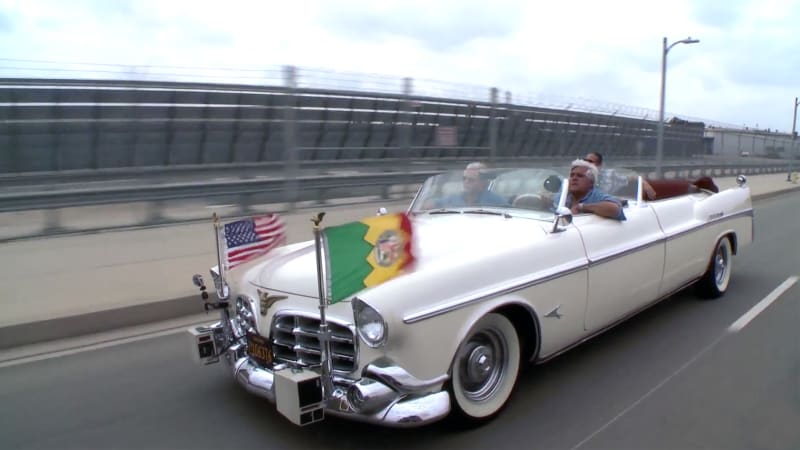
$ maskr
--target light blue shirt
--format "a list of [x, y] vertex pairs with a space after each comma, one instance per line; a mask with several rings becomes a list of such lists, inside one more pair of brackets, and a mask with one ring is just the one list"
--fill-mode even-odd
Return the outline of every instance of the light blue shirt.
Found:
[[[578, 203], [588, 204], [597, 203], [605, 201], [610, 201], [620, 206], [618, 217], [611, 218], [622, 221], [626, 220], [623, 209], [619, 200], [616, 198], [596, 188], [591, 189]], [[557, 208], [560, 198], [560, 194], [557, 194], [554, 200], [554, 208]], [[568, 197], [566, 204], [567, 208], [572, 206], [571, 197]]]

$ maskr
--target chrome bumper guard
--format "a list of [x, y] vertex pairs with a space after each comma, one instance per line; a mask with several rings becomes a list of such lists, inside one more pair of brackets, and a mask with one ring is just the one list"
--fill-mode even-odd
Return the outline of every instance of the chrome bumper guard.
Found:
[[[451, 407], [449, 394], [442, 389], [449, 376], [444, 375], [428, 380], [419, 380], [387, 358], [383, 358], [370, 364], [364, 369], [362, 378], [356, 381], [333, 376], [334, 389], [323, 405], [325, 413], [351, 420], [393, 427], [414, 427], [438, 421], [448, 415]], [[234, 378], [244, 389], [250, 393], [276, 403], [274, 371], [259, 366], [246, 356], [244, 344], [236, 344], [227, 348], [222, 355]], [[218, 337], [222, 327], [218, 324], [204, 329], [211, 331], [216, 328]]]
[[[393, 427], [406, 427], [419, 426], [440, 420], [450, 413], [450, 395], [440, 387], [447, 379], [446, 374], [431, 380], [418, 380], [400, 367], [389, 365], [388, 359], [375, 364], [370, 364], [364, 371], [365, 376], [356, 382], [345, 382], [335, 377], [333, 381], [335, 388], [325, 403], [325, 413], [353, 420]], [[275, 403], [274, 378], [272, 370], [261, 368], [243, 354], [244, 346], [236, 345], [227, 350], [225, 360], [230, 364], [233, 375], [237, 382], [249, 392]]]

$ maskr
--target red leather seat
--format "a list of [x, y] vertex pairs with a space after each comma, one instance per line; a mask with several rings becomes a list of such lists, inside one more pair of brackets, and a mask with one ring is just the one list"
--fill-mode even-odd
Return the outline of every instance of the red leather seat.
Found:
[[701, 189], [713, 192], [719, 192], [718, 188], [713, 181], [711, 177], [703, 176], [694, 181], [690, 180], [647, 180], [656, 192], [656, 198], [650, 200], [659, 200], [688, 194], [693, 192], [697, 192]]

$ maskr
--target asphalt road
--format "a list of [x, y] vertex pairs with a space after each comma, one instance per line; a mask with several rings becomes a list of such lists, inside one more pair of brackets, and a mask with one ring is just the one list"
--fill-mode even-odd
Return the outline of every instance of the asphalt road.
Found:
[[176, 334], [0, 368], [0, 449], [223, 448], [413, 448], [674, 449], [800, 449], [800, 341], [797, 324], [800, 317], [800, 287], [793, 285], [737, 332], [729, 330], [733, 324], [800, 269], [800, 242], [797, 238], [800, 195], [789, 194], [756, 203], [756, 242], [734, 258], [734, 274], [728, 294], [718, 301], [699, 301], [689, 290], [668, 299], [618, 327], [552, 361], [526, 370], [507, 409], [494, 421], [477, 429], [459, 430], [444, 422], [417, 430], [395, 430], [332, 419], [306, 428], [296, 428], [278, 414], [268, 402], [248, 395], [230, 380], [221, 366], [193, 366], [185, 336]]

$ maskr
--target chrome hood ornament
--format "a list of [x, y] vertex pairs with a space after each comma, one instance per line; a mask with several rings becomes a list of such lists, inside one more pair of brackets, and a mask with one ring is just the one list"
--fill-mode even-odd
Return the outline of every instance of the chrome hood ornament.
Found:
[[278, 301], [283, 300], [289, 297], [285, 295], [271, 295], [266, 291], [259, 289], [257, 291], [259, 299], [260, 309], [260, 313], [262, 316], [266, 316], [268, 310], [272, 305]]

